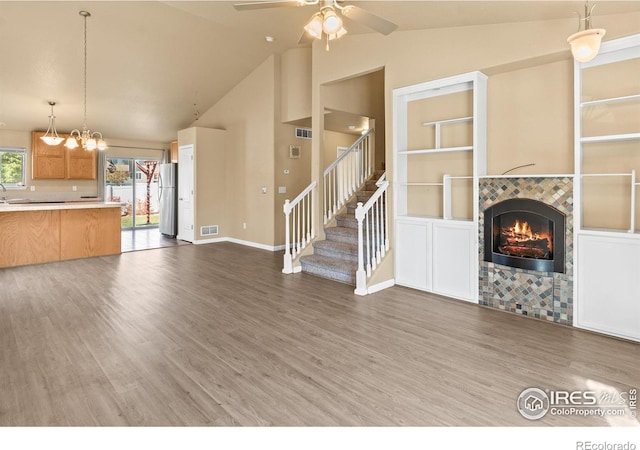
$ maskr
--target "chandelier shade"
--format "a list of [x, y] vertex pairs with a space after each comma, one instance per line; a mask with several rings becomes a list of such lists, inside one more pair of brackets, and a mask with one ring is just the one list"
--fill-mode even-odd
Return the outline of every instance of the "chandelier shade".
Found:
[[[579, 22], [578, 31], [570, 36], [567, 40], [571, 47], [571, 51], [574, 59], [579, 62], [588, 62], [595, 58], [599, 52], [602, 39], [606, 32], [604, 29], [597, 29], [591, 28], [591, 14], [596, 5], [593, 5], [590, 9], [586, 0], [584, 8], [584, 19], [579, 15]], [[582, 22], [584, 22], [584, 30], [580, 30]]]
[[108, 147], [106, 142], [103, 138], [102, 133], [91, 131], [87, 126], [87, 18], [92, 15], [87, 11], [80, 11], [79, 15], [83, 17], [84, 21], [84, 121], [82, 130], [76, 129], [72, 130], [69, 137], [65, 143], [65, 147], [69, 149], [77, 148], [81, 145], [84, 150], [106, 150]]
[[570, 44], [572, 53], [575, 60], [581, 62], [587, 62], [592, 60], [598, 54], [600, 47], [602, 38], [607, 32], [603, 29], [590, 29], [578, 32], [570, 36], [566, 41]]
[[54, 146], [59, 144], [65, 139], [59, 136], [55, 127], [55, 117], [53, 109], [56, 103], [52, 101], [47, 102], [51, 108], [51, 113], [49, 117], [49, 125], [45, 134], [39, 138], [48, 145]]

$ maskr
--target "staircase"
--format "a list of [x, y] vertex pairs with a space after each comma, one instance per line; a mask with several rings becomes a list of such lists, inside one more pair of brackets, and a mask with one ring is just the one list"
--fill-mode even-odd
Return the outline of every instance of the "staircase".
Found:
[[353, 197], [341, 214], [336, 216], [336, 226], [325, 228], [325, 240], [313, 242], [314, 254], [300, 257], [300, 262], [303, 272], [352, 285], [356, 285], [356, 271], [358, 267], [358, 223], [355, 217], [355, 213], [358, 202], [366, 203], [369, 198], [374, 194], [377, 189], [376, 182], [385, 171], [375, 171], [373, 175]]

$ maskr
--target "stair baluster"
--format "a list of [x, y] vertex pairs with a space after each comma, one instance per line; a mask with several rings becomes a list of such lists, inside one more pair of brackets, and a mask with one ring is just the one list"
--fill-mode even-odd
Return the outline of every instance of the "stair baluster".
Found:
[[297, 196], [293, 201], [285, 200], [283, 211], [285, 215], [285, 249], [283, 273], [290, 274], [294, 272], [293, 261], [300, 253], [315, 237], [314, 223], [315, 221], [315, 189], [318, 183], [314, 181]]

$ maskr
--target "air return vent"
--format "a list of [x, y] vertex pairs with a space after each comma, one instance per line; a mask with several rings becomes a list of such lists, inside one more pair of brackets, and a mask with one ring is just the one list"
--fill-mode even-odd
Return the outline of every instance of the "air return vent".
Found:
[[200, 235], [203, 236], [207, 236], [218, 235], [218, 225], [213, 225], [209, 226], [202, 226], [200, 230]]
[[312, 130], [307, 128], [296, 128], [295, 131], [295, 136], [298, 138], [308, 139], [312, 139]]

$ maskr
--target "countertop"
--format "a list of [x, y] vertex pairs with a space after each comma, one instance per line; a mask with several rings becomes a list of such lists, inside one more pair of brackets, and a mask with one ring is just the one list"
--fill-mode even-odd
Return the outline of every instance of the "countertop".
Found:
[[4, 204], [0, 203], [0, 213], [7, 212], [36, 211], [55, 210], [82, 209], [120, 208], [122, 204], [118, 202], [110, 202], [88, 201], [81, 200], [77, 201], [53, 202], [29, 203], [24, 203]]

